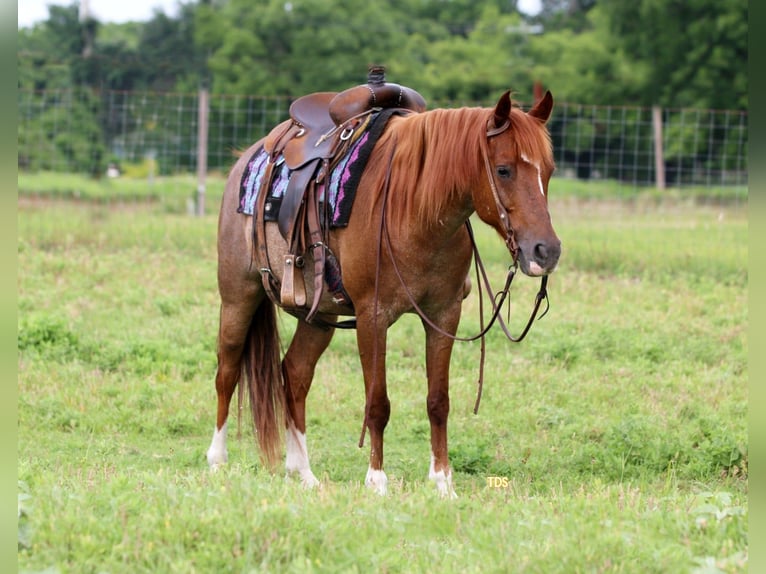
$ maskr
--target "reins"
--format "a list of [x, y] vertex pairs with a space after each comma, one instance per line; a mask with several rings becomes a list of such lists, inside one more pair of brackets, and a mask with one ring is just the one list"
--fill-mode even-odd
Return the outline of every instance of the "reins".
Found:
[[[547, 291], [548, 275], [542, 276], [540, 285], [530, 317], [520, 335], [514, 337], [499, 312], [506, 301], [518, 266], [518, 247], [509, 218], [500, 200], [490, 165], [487, 147], [487, 141], [483, 140], [482, 151], [483, 159], [489, 183], [498, 212], [498, 216], [505, 233], [505, 242], [513, 258], [513, 262], [508, 271], [503, 289], [490, 298], [493, 310], [488, 324], [484, 325], [484, 289], [490, 296], [493, 291], [483, 262], [481, 258], [470, 221], [466, 220], [465, 224], [471, 243], [479, 293], [480, 330], [475, 336], [463, 337], [447, 332], [432, 321], [418, 304], [403, 277], [395, 258], [388, 229], [386, 216], [393, 158], [396, 145], [394, 140], [388, 162], [383, 191], [378, 247], [376, 257], [375, 292], [373, 312], [373, 348], [372, 365], [373, 375], [365, 405], [365, 413], [358, 447], [363, 446], [368, 421], [370, 399], [377, 379], [378, 341], [378, 300], [381, 265], [381, 247], [384, 242], [395, 273], [413, 308], [421, 319], [439, 334], [455, 341], [470, 342], [480, 339], [481, 343], [479, 374], [477, 385], [477, 395], [473, 412], [477, 415], [482, 395], [486, 349], [486, 335], [497, 320], [507, 339], [518, 344], [525, 338], [535, 320], [546, 315], [550, 307]], [[501, 126], [487, 130], [487, 139], [504, 132], [510, 125], [509, 119]], [[546, 301], [546, 308], [541, 315], [537, 317], [543, 299]]]
[[375, 283], [373, 311], [373, 343], [372, 366], [372, 378], [368, 392], [366, 397], [364, 417], [358, 447], [363, 448], [365, 435], [369, 417], [370, 400], [377, 378], [378, 346], [378, 315], [379, 293], [382, 239], [383, 231], [386, 227], [386, 210], [388, 194], [390, 183], [391, 168], [396, 144], [395, 140], [388, 161], [383, 192], [383, 202], [381, 215], [379, 241], [377, 245]]

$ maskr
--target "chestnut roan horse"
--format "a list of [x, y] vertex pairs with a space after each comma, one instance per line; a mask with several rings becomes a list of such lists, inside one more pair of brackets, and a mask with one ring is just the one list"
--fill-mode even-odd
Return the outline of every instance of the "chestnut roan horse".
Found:
[[[546, 125], [554, 103], [549, 91], [526, 113], [505, 92], [491, 108], [436, 109], [392, 116], [372, 151], [361, 178], [347, 225], [327, 231], [327, 249], [339, 263], [343, 286], [351, 302], [339, 302], [328, 293], [323, 294], [312, 321], [300, 319], [286, 354], [281, 358], [276, 308], [265, 285], [263, 253], [254, 226], [263, 225], [271, 260], [277, 260], [288, 248], [275, 223], [258, 222], [259, 217], [238, 213], [240, 184], [249, 159], [264, 141], [256, 142], [239, 158], [229, 174], [218, 220], [218, 281], [221, 300], [216, 385], [218, 401], [216, 428], [206, 457], [212, 468], [227, 461], [226, 434], [230, 403], [240, 378], [248, 390], [257, 438], [263, 458], [272, 468], [282, 454], [282, 432], [285, 436], [287, 474], [296, 474], [307, 488], [320, 484], [310, 468], [307, 451], [305, 405], [317, 362], [330, 343], [339, 316], [356, 316], [356, 334], [366, 393], [364, 420], [371, 442], [365, 485], [384, 495], [388, 482], [383, 467], [383, 436], [390, 414], [385, 365], [387, 329], [405, 313], [422, 312], [426, 348], [427, 408], [431, 432], [430, 478], [441, 495], [455, 497], [447, 445], [449, 365], [463, 300], [471, 286], [467, 278], [473, 255], [468, 219], [475, 213], [505, 240], [514, 261], [527, 276], [544, 277], [555, 269], [562, 249], [548, 213], [548, 182], [554, 168], [551, 140]], [[305, 252], [308, 300], [313, 298], [311, 252]], [[268, 269], [269, 280], [280, 282], [281, 268]]]

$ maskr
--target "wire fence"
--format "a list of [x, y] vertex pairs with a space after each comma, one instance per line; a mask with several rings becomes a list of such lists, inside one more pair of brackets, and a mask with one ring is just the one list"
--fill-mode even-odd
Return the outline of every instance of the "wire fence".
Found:
[[[559, 177], [587, 180], [611, 180], [638, 186], [748, 186], [748, 112], [738, 110], [658, 109], [623, 106], [597, 106], [557, 102], [549, 124]], [[160, 174], [193, 173], [198, 166], [199, 94], [69, 90], [39, 92], [19, 90], [18, 95], [18, 168], [23, 171], [49, 171], [102, 174], [111, 166], [122, 170], [147, 163]], [[288, 116], [290, 98], [210, 94], [206, 144], [208, 169], [224, 171], [233, 163], [236, 150], [244, 149]], [[457, 107], [451, 102], [430, 102], [430, 107]], [[474, 105], [491, 105], [487, 101]]]
[[[748, 137], [746, 112], [735, 110], [664, 109], [621, 106], [587, 106], [567, 103], [558, 105], [549, 124], [558, 167], [566, 176], [589, 180], [611, 179], [636, 185], [656, 185], [660, 176], [667, 185], [682, 187], [686, 185], [705, 186], [746, 186], [748, 182], [747, 169]], [[654, 114], [659, 114], [659, 122], [655, 121]]]

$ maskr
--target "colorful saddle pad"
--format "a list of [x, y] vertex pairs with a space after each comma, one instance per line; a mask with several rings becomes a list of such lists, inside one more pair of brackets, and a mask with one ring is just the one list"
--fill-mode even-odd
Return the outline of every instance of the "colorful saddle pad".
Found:
[[[367, 128], [363, 134], [357, 138], [318, 189], [319, 201], [328, 201], [331, 213], [330, 223], [331, 227], [343, 227], [347, 225], [359, 181], [372, 151], [389, 118], [396, 110], [391, 109], [373, 113]], [[269, 156], [263, 149], [259, 148], [250, 159], [241, 180], [238, 213], [253, 215]], [[266, 213], [263, 217], [267, 220], [276, 220], [281, 201], [287, 188], [291, 172], [284, 163], [284, 159], [280, 154], [275, 161], [272, 183], [265, 204]]]

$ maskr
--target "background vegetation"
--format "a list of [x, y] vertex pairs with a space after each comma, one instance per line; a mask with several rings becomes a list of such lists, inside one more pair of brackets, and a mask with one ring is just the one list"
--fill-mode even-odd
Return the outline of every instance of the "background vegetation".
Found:
[[429, 101], [485, 101], [511, 86], [527, 101], [531, 100], [533, 82], [554, 85], [559, 100], [591, 104], [734, 109], [747, 109], [747, 55], [748, 11], [747, 0], [701, 0], [681, 3], [670, 0], [645, 0], [627, 3], [619, 0], [542, 0], [542, 13], [530, 18], [519, 13], [514, 0], [383, 0], [375, 3], [358, 0], [198, 0], [181, 4], [177, 17], [158, 12], [148, 23], [104, 24], [94, 20], [79, 21], [77, 1], [68, 6], [49, 6], [50, 19], [32, 28], [18, 31], [19, 88], [39, 90], [78, 86], [123, 90], [195, 91], [205, 82], [215, 93], [296, 96], [315, 91], [340, 90], [363, 82], [368, 64], [385, 63], [395, 81], [416, 87]]
[[[18, 33], [19, 168], [29, 171], [50, 170], [65, 163], [67, 170], [101, 176], [110, 162], [126, 162], [125, 148], [140, 142], [163, 142], [160, 148], [195, 147], [197, 101], [191, 98], [165, 109], [158, 94], [195, 94], [203, 85], [213, 91], [213, 119], [243, 131], [246, 144], [264, 135], [248, 123], [257, 100], [248, 100], [244, 110], [214, 96], [269, 98], [286, 112], [290, 99], [310, 92], [341, 90], [364, 82], [369, 63], [386, 64], [389, 80], [415, 87], [433, 107], [488, 105], [510, 86], [520, 102], [532, 103], [535, 85], [553, 89], [558, 105], [551, 126], [561, 160], [577, 165], [578, 177], [589, 178], [593, 170], [610, 179], [624, 179], [623, 162], [651, 175], [653, 168], [651, 105], [664, 108], [667, 178], [697, 184], [709, 169], [720, 175], [719, 183], [742, 183], [737, 174], [746, 168], [747, 138], [739, 111], [747, 110], [747, 0], [676, 2], [669, 0], [618, 1], [545, 0], [542, 13], [530, 19], [517, 11], [515, 1], [361, 0], [246, 0], [200, 1], [181, 4], [177, 17], [158, 12], [147, 23], [107, 24], [78, 18], [78, 4], [50, 7], [48, 20]], [[157, 158], [163, 174], [180, 167], [192, 169], [196, 156], [185, 148], [178, 156]], [[241, 133], [231, 133], [220, 147], [243, 145]], [[208, 166], [222, 167], [210, 153]], [[144, 94], [133, 100], [124, 94]], [[728, 112], [708, 115], [710, 109]]]

